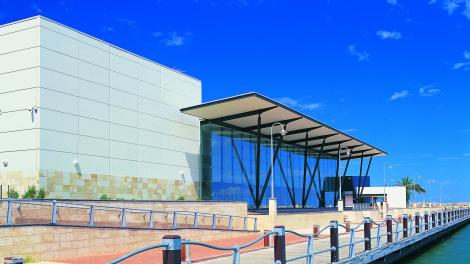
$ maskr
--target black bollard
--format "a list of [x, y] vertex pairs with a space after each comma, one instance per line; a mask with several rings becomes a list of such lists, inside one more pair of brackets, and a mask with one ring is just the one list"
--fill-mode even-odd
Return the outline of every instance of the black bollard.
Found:
[[182, 260], [181, 257], [181, 237], [178, 235], [165, 235], [162, 242], [168, 244], [168, 247], [163, 250], [163, 264], [180, 264]]
[[408, 236], [408, 216], [409, 215], [405, 214], [403, 216], [403, 238], [407, 238]]
[[364, 243], [366, 252], [367, 250], [371, 250], [371, 221], [369, 217], [365, 217], [364, 220], [364, 238], [365, 242]]
[[274, 233], [275, 231], [274, 238], [274, 262], [278, 262], [281, 264], [285, 264], [286, 262], [286, 255], [285, 234], [285, 227], [282, 225], [278, 225], [274, 227]]
[[339, 246], [338, 227], [338, 222], [335, 220], [331, 220], [330, 223], [330, 238], [331, 258], [331, 263], [334, 263], [339, 262]]
[[415, 232], [417, 235], [420, 231], [420, 224], [419, 226], [420, 219], [419, 212], [416, 212], [415, 215]]
[[393, 232], [392, 217], [391, 215], [387, 215], [386, 217], [386, 221], [387, 237], [387, 241], [388, 243], [392, 243], [393, 241]]

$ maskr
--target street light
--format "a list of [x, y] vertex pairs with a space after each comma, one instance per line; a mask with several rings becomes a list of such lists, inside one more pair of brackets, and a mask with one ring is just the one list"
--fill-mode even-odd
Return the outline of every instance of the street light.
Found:
[[274, 199], [274, 163], [273, 144], [273, 128], [276, 126], [282, 126], [282, 130], [280, 132], [281, 135], [284, 136], [288, 133], [287, 132], [284, 128], [285, 127], [284, 124], [277, 122], [272, 125], [270, 130], [271, 142], [271, 168], [272, 172], [271, 183], [271, 199]]
[[383, 196], [384, 198], [384, 202], [387, 202], [386, 191], [386, 168], [391, 169], [392, 169], [392, 167], [391, 163], [387, 162], [385, 162], [384, 165], [384, 172], [383, 176], [384, 186]]
[[413, 191], [413, 198], [415, 205], [416, 203], [416, 187], [417, 185], [416, 178], [417, 175], [419, 180], [421, 177], [422, 176], [418, 173], [414, 175], [414, 177], [413, 184], [414, 182]]
[[[342, 201], [342, 177], [340, 171], [339, 180], [339, 200], [337, 201]], [[341, 159], [340, 157], [342, 149], [346, 149], [347, 151], [346, 155], [349, 157], [351, 153], [350, 154], [350, 149], [348, 147], [344, 146], [345, 147], [340, 147], [338, 154], [338, 162], [340, 163]], [[339, 163], [338, 166], [339, 167], [340, 164]]]

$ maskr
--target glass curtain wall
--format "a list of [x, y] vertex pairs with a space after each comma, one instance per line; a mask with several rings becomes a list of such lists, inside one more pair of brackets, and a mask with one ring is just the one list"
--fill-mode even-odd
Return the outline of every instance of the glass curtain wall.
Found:
[[[202, 174], [201, 191], [202, 199], [215, 200], [247, 201], [249, 208], [255, 207], [256, 191], [256, 147], [257, 137], [251, 134], [204, 122], [201, 126], [201, 136]], [[303, 191], [304, 181], [304, 148], [285, 144], [279, 150], [274, 169], [274, 195], [278, 200], [278, 207], [302, 207], [302, 192], [306, 193], [316, 164], [317, 153], [308, 153], [305, 191]], [[332, 157], [322, 157], [319, 162], [305, 207], [319, 207], [322, 196], [325, 201], [325, 206], [333, 205], [333, 194], [327, 193], [322, 195], [324, 177], [333, 177], [336, 173], [336, 159]], [[267, 176], [271, 163], [271, 156], [270, 139], [261, 138], [259, 195], [262, 199], [260, 207], [267, 207], [269, 198], [271, 194], [271, 179]], [[274, 141], [274, 150], [278, 144]]]

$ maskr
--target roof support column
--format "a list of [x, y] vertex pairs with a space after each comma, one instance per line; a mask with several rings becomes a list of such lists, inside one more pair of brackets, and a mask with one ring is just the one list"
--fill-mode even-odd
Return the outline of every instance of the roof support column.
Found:
[[369, 159], [368, 165], [365, 176], [363, 181], [362, 188], [360, 193], [360, 197], [362, 197], [363, 192], [365, 184], [365, 182], [364, 182], [367, 178], [368, 177], [371, 164], [373, 156], [372, 158], [372, 155]]
[[304, 157], [304, 162], [303, 175], [302, 194], [302, 207], [305, 207], [305, 203], [306, 197], [305, 199], [306, 186], [307, 182], [306, 184], [307, 177], [306, 179], [307, 173], [307, 169], [308, 163], [307, 165], [308, 155], [308, 147], [307, 149], [308, 143], [308, 132], [306, 132], [305, 136], [305, 140]]
[[[339, 171], [340, 159], [340, 155], [337, 155], [336, 173], [335, 181], [335, 185], [334, 202], [334, 207], [338, 206], [337, 205], [338, 196], [339, 180]], [[340, 151], [341, 144], [338, 144], [338, 150]]]
[[[358, 182], [358, 188], [360, 191], [362, 180], [362, 176], [363, 164], [364, 152], [361, 153], [360, 168]], [[358, 198], [358, 194], [354, 195], [356, 196], [356, 201]]]
[[[307, 192], [305, 196], [303, 196], [302, 204], [303, 208], [305, 206], [309, 196], [311, 189], [312, 185], [314, 182], [314, 180], [317, 170], [319, 170], [319, 166], [323, 150], [325, 141], [326, 141], [326, 138], [323, 138], [322, 145], [320, 149], [319, 154], [316, 159], [316, 161], [313, 173], [311, 173], [311, 179], [308, 187]], [[317, 187], [315, 186], [317, 197], [318, 197], [320, 201], [321, 199], [318, 193]]]
[[260, 179], [260, 164], [261, 152], [260, 154], [261, 148], [261, 113], [258, 114], [257, 125], [257, 137], [256, 150], [255, 171], [255, 178], [256, 176], [255, 185], [256, 199], [255, 203], [257, 210], [260, 206], [261, 202], [259, 201], [260, 199], [259, 195]]

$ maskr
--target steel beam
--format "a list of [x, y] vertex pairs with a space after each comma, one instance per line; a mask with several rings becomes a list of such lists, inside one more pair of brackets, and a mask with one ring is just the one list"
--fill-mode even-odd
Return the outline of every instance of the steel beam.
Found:
[[[297, 118], [292, 118], [284, 120], [274, 121], [275, 122], [266, 123], [261, 125], [261, 128], [266, 128], [270, 127], [274, 124], [276, 123], [280, 123], [284, 125], [286, 125], [291, 122], [301, 119], [303, 117], [295, 117]], [[241, 128], [242, 131], [251, 131], [255, 129], [257, 129], [257, 125], [253, 125], [255, 126], [252, 126]]]
[[[333, 133], [335, 134], [330, 134], [319, 136], [312, 137], [308, 138], [308, 141], [311, 141], [318, 140], [334, 136], [340, 134], [338, 133]], [[301, 143], [305, 141], [305, 139], [299, 139], [297, 140], [293, 140], [289, 141], [287, 140], [285, 141], [291, 144], [294, 144]]]
[[[277, 106], [271, 106], [273, 107], [269, 107], [255, 110], [241, 113], [239, 113], [218, 118], [211, 119], [211, 121], [216, 122], [224, 122], [230, 120], [246, 117], [255, 115], [259, 115], [264, 112], [277, 108]], [[257, 125], [256, 128], [258, 127]]]

